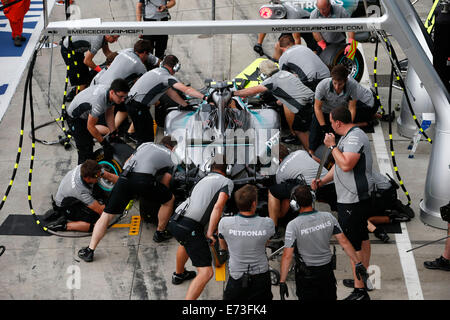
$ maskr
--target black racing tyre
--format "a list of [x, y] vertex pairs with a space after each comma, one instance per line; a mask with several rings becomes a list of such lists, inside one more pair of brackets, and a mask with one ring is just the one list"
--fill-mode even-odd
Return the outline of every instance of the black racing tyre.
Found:
[[349, 72], [349, 73], [358, 83], [361, 80], [364, 73], [364, 59], [362, 55], [359, 50], [356, 50], [355, 56], [353, 60], [350, 59], [345, 56], [344, 52], [345, 48], [343, 48], [343, 49], [339, 51], [335, 57], [333, 62], [333, 66], [337, 65], [338, 64], [342, 64], [346, 67]]
[[269, 268], [270, 276], [271, 280], [271, 284], [275, 286], [280, 284], [280, 273], [276, 270], [272, 268]]
[[[107, 172], [112, 173], [119, 175], [123, 170], [123, 165], [118, 159], [115, 154], [112, 160], [106, 160], [104, 157], [103, 148], [99, 148], [94, 153], [94, 158]], [[109, 196], [110, 191], [111, 192], [114, 185], [106, 179], [100, 178], [97, 184], [100, 188], [104, 192], [106, 196]]]

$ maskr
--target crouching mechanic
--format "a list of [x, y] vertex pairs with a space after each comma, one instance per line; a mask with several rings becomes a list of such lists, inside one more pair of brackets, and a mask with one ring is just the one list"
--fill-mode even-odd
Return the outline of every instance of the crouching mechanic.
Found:
[[[289, 203], [292, 191], [297, 185], [305, 183], [302, 179], [307, 183], [316, 177], [319, 165], [316, 161], [312, 159], [308, 152], [304, 150], [300, 150], [290, 153], [288, 149], [283, 144], [279, 144], [279, 157], [280, 165], [277, 170], [276, 175], [276, 184], [270, 187], [268, 193], [268, 209], [270, 218], [274, 221], [276, 227], [278, 224], [278, 219], [284, 217], [287, 213], [289, 209]], [[335, 190], [334, 183], [330, 183], [317, 190], [316, 195], [317, 200], [325, 202], [330, 205], [331, 210], [335, 211], [337, 198]], [[324, 177], [328, 172], [324, 167], [320, 177]], [[279, 238], [282, 235], [277, 231], [275, 238]]]
[[[222, 155], [217, 155], [212, 159], [211, 166], [211, 172], [197, 183], [193, 189], [190, 197], [177, 207], [175, 214], [170, 220], [168, 226], [168, 230], [177, 240], [180, 244], [177, 251], [176, 258], [176, 270], [172, 277], [172, 283], [176, 285], [181, 283], [186, 280], [194, 278], [189, 287], [185, 297], [186, 300], [193, 300], [198, 298], [206, 285], [213, 276], [212, 259], [208, 241], [213, 246], [216, 240], [213, 234], [216, 230], [218, 224], [227, 201], [231, 195], [234, 186], [233, 181], [226, 177], [226, 168], [225, 157]], [[188, 271], [184, 268], [189, 257], [194, 265], [197, 269], [198, 275], [193, 271]], [[208, 225], [206, 236], [204, 232], [206, 224]]]
[[126, 81], [122, 79], [115, 79], [110, 86], [98, 85], [90, 87], [77, 95], [68, 108], [68, 123], [76, 144], [78, 155], [78, 165], [89, 159], [93, 159], [93, 154], [94, 138], [102, 145], [104, 150], [106, 159], [112, 158], [113, 152], [113, 148], [100, 132], [102, 129], [98, 124], [99, 119], [103, 114], [108, 128], [104, 133], [113, 133], [116, 129], [114, 119], [114, 106], [123, 103], [127, 97], [129, 91], [129, 87]]
[[45, 227], [53, 231], [78, 231], [91, 232], [96, 222], [104, 210], [105, 205], [96, 200], [93, 195], [93, 185], [97, 182], [100, 177], [108, 180], [114, 183], [118, 180], [118, 176], [103, 170], [101, 166], [95, 160], [88, 160], [69, 171], [64, 177], [61, 182], [52, 204], [54, 212], [59, 218]]
[[253, 185], [245, 185], [234, 193], [235, 201], [239, 211], [237, 215], [229, 217], [225, 217], [220, 220], [218, 229], [219, 233], [219, 241], [221, 249], [228, 249], [230, 258], [229, 263], [229, 270], [230, 276], [224, 292], [224, 300], [272, 300], [273, 296], [271, 290], [271, 280], [268, 261], [265, 250], [267, 241], [275, 232], [274, 223], [269, 217], [260, 217], [256, 214], [257, 200], [257, 187]]
[[189, 105], [174, 89], [181, 91], [189, 96], [201, 99], [206, 100], [206, 96], [194, 89], [181, 83], [178, 79], [174, 77], [175, 72], [179, 71], [181, 66], [177, 57], [173, 55], [167, 55], [161, 63], [160, 67], [147, 72], [137, 80], [130, 90], [130, 101], [127, 101], [127, 111], [133, 122], [137, 136], [138, 144], [145, 142], [150, 142], [154, 140], [153, 118], [150, 112], [150, 107], [156, 103], [166, 93], [170, 98], [181, 106], [185, 107]]
[[[89, 246], [79, 250], [78, 256], [86, 262], [93, 262], [94, 252], [98, 244], [105, 234], [108, 226], [115, 215], [123, 212], [130, 200], [136, 196], [147, 197], [162, 204], [158, 213], [158, 226], [153, 238], [154, 242], [159, 242], [170, 239], [170, 235], [166, 232], [165, 228], [172, 212], [175, 198], [168, 187], [170, 182], [172, 169], [175, 164], [172, 151], [177, 142], [172, 141], [170, 136], [165, 136], [162, 140], [160, 145], [153, 143], [145, 143], [138, 147], [133, 155], [128, 159], [120, 176], [111, 193], [108, 203], [94, 228], [92, 237]], [[165, 172], [160, 182], [155, 179], [156, 174]]]
[[275, 63], [269, 60], [264, 60], [259, 64], [260, 75], [263, 81], [260, 85], [253, 87], [235, 91], [231, 94], [243, 97], [250, 96], [267, 91], [271, 93], [279, 100], [283, 107], [285, 116], [291, 132], [296, 135], [306, 150], [309, 150], [309, 129], [311, 122], [313, 111], [314, 92], [310, 89], [295, 75], [287, 71], [280, 71]]
[[295, 270], [296, 292], [299, 300], [337, 300], [337, 294], [336, 279], [334, 275], [335, 263], [333, 255], [330, 249], [330, 239], [333, 235], [356, 266], [356, 274], [359, 279], [368, 277], [366, 269], [356, 255], [354, 248], [343, 232], [338, 222], [331, 213], [317, 211], [312, 209], [313, 198], [309, 187], [304, 185], [296, 188], [292, 194], [293, 206], [299, 215], [287, 225], [284, 249], [280, 269], [280, 297], [282, 301], [289, 296], [286, 280], [292, 259], [295, 254]]

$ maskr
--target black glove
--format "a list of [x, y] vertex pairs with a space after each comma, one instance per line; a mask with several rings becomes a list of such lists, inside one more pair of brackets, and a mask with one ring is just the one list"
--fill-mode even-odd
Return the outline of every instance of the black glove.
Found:
[[104, 159], [109, 160], [113, 159], [114, 149], [112, 145], [111, 145], [107, 139], [103, 139], [101, 143], [101, 144], [103, 148], [104, 155]]
[[225, 263], [229, 258], [229, 254], [227, 250], [222, 249], [221, 248], [218, 252], [219, 257], [218, 257], [221, 264]]
[[362, 263], [363, 262], [360, 262], [355, 265], [355, 272], [358, 279], [363, 281], [366, 288], [367, 288], [367, 281], [369, 277], [366, 269]]
[[280, 298], [281, 300], [285, 300], [285, 296], [288, 297], [289, 297], [289, 293], [288, 288], [285, 282], [281, 282], [279, 283], [280, 289]]
[[264, 52], [261, 44], [258, 43], [254, 45], [253, 50], [261, 56], [265, 55], [264, 54]]

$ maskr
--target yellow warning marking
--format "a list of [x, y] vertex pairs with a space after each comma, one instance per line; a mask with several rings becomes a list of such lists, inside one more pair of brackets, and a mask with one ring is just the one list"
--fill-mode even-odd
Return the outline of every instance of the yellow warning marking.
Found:
[[111, 227], [114, 228], [130, 228], [129, 235], [138, 235], [139, 233], [141, 216], [132, 216], [131, 219], [131, 223], [127, 224], [116, 224]]
[[216, 266], [215, 269], [215, 280], [218, 281], [226, 281], [226, 274], [225, 263], [220, 266], [221, 267]]

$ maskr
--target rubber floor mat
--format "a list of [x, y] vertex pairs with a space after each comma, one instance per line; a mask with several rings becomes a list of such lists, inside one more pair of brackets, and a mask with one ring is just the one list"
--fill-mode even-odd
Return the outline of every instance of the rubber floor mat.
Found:
[[41, 227], [45, 224], [43, 220], [43, 216], [37, 216], [41, 223], [39, 226], [31, 214], [27, 215], [23, 214], [11, 214], [5, 220], [0, 227], [0, 235], [12, 235], [35, 236], [51, 236], [51, 234], [44, 231]]

